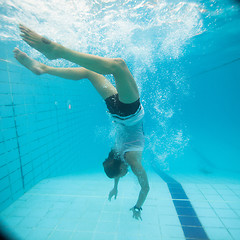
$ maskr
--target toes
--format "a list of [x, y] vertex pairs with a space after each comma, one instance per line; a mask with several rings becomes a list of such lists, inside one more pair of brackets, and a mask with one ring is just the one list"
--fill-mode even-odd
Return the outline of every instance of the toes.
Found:
[[19, 49], [15, 47], [13, 51], [15, 53], [19, 52], [20, 50]]
[[38, 39], [35, 35], [26, 33], [27, 32], [21, 32], [20, 35], [24, 41], [25, 39], [28, 40], [29, 40], [33, 42], [36, 42]]
[[28, 35], [30, 35], [30, 32], [25, 29], [21, 29], [20, 27], [21, 34]]
[[29, 36], [24, 34], [20, 34], [20, 35], [25, 42], [25, 40], [33, 42], [34, 40], [35, 39]]
[[29, 31], [27, 30], [31, 30], [25, 26], [21, 24], [19, 24], [19, 28], [22, 30]]
[[25, 33], [26, 34], [33, 35], [35, 32], [28, 28], [22, 25], [23, 26], [19, 26], [21, 32]]
[[34, 44], [32, 41], [25, 39], [22, 40], [24, 41], [31, 46], [35, 45]]
[[17, 55], [18, 57], [21, 52], [18, 48], [17, 49], [16, 47], [13, 51], [15, 59], [16, 57], [17, 59]]
[[20, 31], [23, 32], [27, 32], [27, 29], [25, 27], [19, 26]]
[[19, 26], [19, 28], [22, 34], [30, 35], [34, 33], [29, 29], [28, 28]]

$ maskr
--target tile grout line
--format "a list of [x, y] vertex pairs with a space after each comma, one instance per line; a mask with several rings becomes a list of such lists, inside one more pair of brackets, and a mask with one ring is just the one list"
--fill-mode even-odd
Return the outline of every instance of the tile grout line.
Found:
[[[25, 191], [25, 186], [23, 170], [22, 159], [20, 148], [19, 139], [19, 135], [17, 125], [16, 114], [14, 101], [13, 94], [11, 78], [11, 76], [9, 72], [9, 63], [10, 62], [6, 61], [7, 63], [7, 67], [8, 81], [10, 89], [11, 100], [11, 104], [13, 112], [13, 117], [15, 130], [16, 136], [17, 145], [18, 153], [20, 168], [21, 180], [23, 191]], [[12, 192], [12, 189], [11, 190]]]
[[[233, 240], [234, 238], [231, 233], [227, 227], [221, 219], [221, 218], [215, 210], [216, 209], [212, 208], [212, 205], [211, 207], [215, 213], [218, 217], [221, 223], [222, 223], [226, 230], [232, 238]], [[224, 202], [224, 204], [225, 202], [227, 206], [229, 206], [232, 211], [235, 212], [228, 203], [228, 201], [225, 201], [222, 197], [221, 195], [215, 187], [213, 185], [213, 187], [218, 194], [219, 195], [220, 195]], [[226, 185], [228, 189], [229, 189], [233, 192], [230, 188]]]

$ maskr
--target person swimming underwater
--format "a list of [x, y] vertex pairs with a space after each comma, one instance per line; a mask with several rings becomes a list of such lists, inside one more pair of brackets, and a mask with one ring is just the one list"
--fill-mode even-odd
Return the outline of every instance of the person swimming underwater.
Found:
[[[116, 200], [118, 192], [118, 184], [121, 177], [125, 176], [128, 171], [129, 166], [137, 178], [141, 188], [136, 204], [131, 209], [134, 218], [142, 220], [141, 215], [142, 207], [145, 201], [149, 191], [149, 184], [147, 175], [145, 170], [141, 163], [142, 159], [142, 154], [144, 147], [144, 139], [143, 124], [144, 110], [140, 101], [140, 97], [137, 85], [124, 60], [120, 58], [107, 58], [79, 52], [69, 49], [38, 34], [20, 23], [19, 27], [21, 32], [20, 37], [30, 46], [34, 48], [46, 56], [50, 60], [62, 58], [81, 66], [74, 68], [57, 68], [46, 65], [31, 58], [25, 53], [16, 48], [14, 50], [15, 58], [24, 66], [37, 75], [48, 74], [60, 77], [66, 79], [75, 80], [88, 79], [105, 101], [107, 107], [117, 126], [117, 131], [115, 144], [112, 148], [108, 156], [103, 163], [104, 171], [109, 178], [114, 178], [114, 187], [110, 192], [108, 198], [110, 201], [114, 196]], [[116, 86], [115, 88], [103, 75], [113, 74]]]

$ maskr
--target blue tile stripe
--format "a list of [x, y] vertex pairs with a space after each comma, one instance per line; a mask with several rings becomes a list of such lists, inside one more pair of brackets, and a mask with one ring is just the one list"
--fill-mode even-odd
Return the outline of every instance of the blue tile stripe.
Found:
[[155, 166], [155, 170], [160, 177], [167, 183], [175, 208], [185, 236], [186, 240], [209, 240], [209, 239], [204, 229], [201, 224], [195, 211], [190, 201], [181, 184], [171, 177], [157, 168]]

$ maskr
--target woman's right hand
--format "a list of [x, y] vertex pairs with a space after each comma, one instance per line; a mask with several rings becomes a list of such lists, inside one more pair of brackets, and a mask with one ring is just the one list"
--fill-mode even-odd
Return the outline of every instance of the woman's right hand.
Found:
[[108, 200], [111, 201], [111, 199], [114, 195], [116, 200], [117, 197], [118, 191], [116, 188], [114, 188], [110, 191], [109, 195]]

